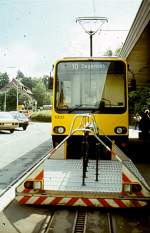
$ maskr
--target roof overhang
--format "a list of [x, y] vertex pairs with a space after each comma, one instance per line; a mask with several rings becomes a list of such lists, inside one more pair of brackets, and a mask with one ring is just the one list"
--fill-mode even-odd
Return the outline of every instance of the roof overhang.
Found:
[[125, 41], [121, 51], [120, 54], [120, 56], [126, 59], [139, 39], [141, 35], [145, 29], [148, 24], [150, 20], [150, 1], [148, 0], [143, 0], [141, 3], [141, 4], [135, 18], [130, 30]]

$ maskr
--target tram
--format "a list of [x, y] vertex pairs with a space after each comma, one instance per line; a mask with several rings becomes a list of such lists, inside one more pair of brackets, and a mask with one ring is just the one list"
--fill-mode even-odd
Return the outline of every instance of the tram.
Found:
[[[76, 115], [89, 113], [94, 116], [99, 137], [108, 137], [116, 142], [120, 146], [126, 143], [128, 138], [128, 90], [127, 67], [126, 61], [120, 58], [115, 57], [105, 58], [107, 57], [97, 58], [92, 57], [88, 58], [65, 58], [56, 62], [54, 66], [53, 89], [53, 98], [52, 121], [52, 138], [54, 147], [56, 146], [69, 134], [71, 125], [73, 120]], [[80, 151], [80, 144], [82, 141], [82, 132], [78, 132], [71, 136], [66, 147], [66, 158], [76, 158], [73, 152], [78, 149]], [[91, 147], [92, 154], [95, 147], [95, 143], [91, 137], [89, 137], [89, 143]], [[71, 153], [67, 153], [70, 149], [70, 144], [72, 149]], [[78, 150], [77, 154], [81, 154]]]
[[65, 58], [56, 62], [54, 66], [53, 89], [52, 126], [52, 135], [53, 145], [49, 153], [39, 161], [37, 165], [31, 169], [29, 173], [16, 189], [16, 200], [21, 204], [48, 205], [100, 207], [124, 208], [133, 207], [142, 207], [148, 204], [150, 199], [150, 188], [133, 163], [126, 155], [124, 151], [119, 147], [128, 140], [128, 120], [127, 65], [125, 61], [119, 58], [95, 58]]

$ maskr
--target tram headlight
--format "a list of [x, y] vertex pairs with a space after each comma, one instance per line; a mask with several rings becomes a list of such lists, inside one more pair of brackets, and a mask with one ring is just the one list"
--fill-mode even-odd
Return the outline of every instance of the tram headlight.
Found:
[[119, 126], [114, 129], [114, 130], [116, 134], [125, 134], [127, 132], [127, 128], [122, 126]]
[[65, 131], [65, 127], [61, 126], [58, 126], [54, 127], [54, 132], [58, 134], [63, 134]]

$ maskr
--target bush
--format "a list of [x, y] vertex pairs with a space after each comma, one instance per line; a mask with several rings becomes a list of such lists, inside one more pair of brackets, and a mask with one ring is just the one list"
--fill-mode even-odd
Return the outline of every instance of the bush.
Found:
[[140, 88], [135, 91], [130, 91], [129, 94], [129, 118], [130, 116], [129, 120], [131, 125], [135, 122], [133, 120], [133, 116], [137, 115], [135, 114], [138, 113], [139, 113], [141, 116], [146, 109], [150, 109], [150, 87], [143, 87], [145, 88]]
[[31, 121], [35, 121], [46, 122], [51, 122], [51, 111], [49, 110], [42, 110], [44, 111], [33, 112], [30, 116]]

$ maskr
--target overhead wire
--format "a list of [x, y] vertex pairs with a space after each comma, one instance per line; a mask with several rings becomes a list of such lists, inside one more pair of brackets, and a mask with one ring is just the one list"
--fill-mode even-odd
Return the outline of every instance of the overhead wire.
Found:
[[92, 6], [93, 16], [95, 16], [96, 11], [95, 8], [96, 10], [95, 5], [95, 0], [92, 0]]

